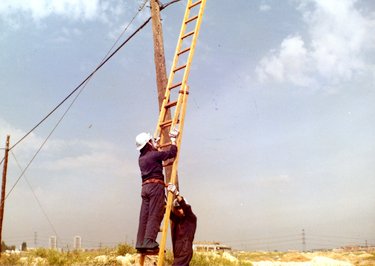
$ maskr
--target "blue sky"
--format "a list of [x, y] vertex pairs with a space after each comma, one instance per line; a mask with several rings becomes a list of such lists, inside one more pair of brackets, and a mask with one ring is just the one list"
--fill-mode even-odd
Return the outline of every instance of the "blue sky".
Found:
[[[188, 106], [179, 167], [181, 193], [187, 197], [198, 217], [197, 241], [220, 241], [237, 248], [250, 249], [302, 249], [302, 229], [306, 230], [306, 248], [323, 248], [351, 244], [375, 243], [375, 161], [374, 91], [375, 65], [375, 4], [371, 1], [350, 0], [336, 1], [311, 0], [305, 1], [239, 1], [208, 0], [189, 80], [191, 91]], [[112, 245], [126, 241], [130, 243], [135, 239], [140, 205], [140, 177], [134, 140], [138, 132], [155, 130], [158, 114], [151, 25], [148, 25], [92, 78], [41, 151], [9, 195], [6, 202], [3, 236], [6, 243], [19, 245], [24, 241], [33, 247], [36, 233], [37, 245], [47, 245], [49, 236], [58, 234], [60, 246], [72, 245], [74, 235], [81, 235], [84, 246]], [[0, 89], [2, 93], [0, 109], [0, 142], [5, 143], [6, 134], [11, 134], [11, 144], [19, 140], [79, 84], [100, 62], [136, 13], [143, 1], [12, 1], [0, 1]], [[21, 174], [16, 162], [25, 168], [68, 106], [69, 101], [11, 151], [7, 187], [9, 191]], [[185, 7], [183, 1], [172, 5], [162, 12], [167, 71], [171, 63]], [[122, 37], [121, 42], [150, 15], [147, 6], [137, 17]]]

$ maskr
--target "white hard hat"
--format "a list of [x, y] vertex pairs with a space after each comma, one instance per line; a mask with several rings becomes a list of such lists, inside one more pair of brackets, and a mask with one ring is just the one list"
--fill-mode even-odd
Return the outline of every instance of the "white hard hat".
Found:
[[136, 137], [136, 144], [137, 150], [141, 150], [152, 138], [151, 134], [149, 133], [141, 132], [143, 133], [138, 134]]

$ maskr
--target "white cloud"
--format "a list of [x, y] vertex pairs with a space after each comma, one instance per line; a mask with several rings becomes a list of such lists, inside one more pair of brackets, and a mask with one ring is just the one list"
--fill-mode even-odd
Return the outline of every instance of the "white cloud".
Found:
[[[33, 169], [38, 169], [44, 172], [51, 171], [58, 175], [58, 173], [66, 173], [67, 169], [73, 175], [85, 174], [89, 173], [101, 176], [105, 175], [118, 176], [122, 176], [125, 174], [138, 175], [137, 166], [132, 162], [128, 162], [123, 158], [121, 149], [112, 143], [105, 141], [98, 140], [92, 141], [75, 139], [67, 140], [57, 139], [52, 137], [46, 143], [38, 155], [38, 159], [33, 164]], [[32, 133], [11, 151], [23, 169], [27, 165], [45, 140], [45, 138]], [[8, 134], [11, 136], [10, 143], [11, 148], [21, 137], [25, 136], [26, 132], [15, 128], [4, 120], [0, 118], [0, 140], [3, 139], [5, 145], [5, 135]], [[15, 166], [12, 159], [10, 167]], [[39, 157], [42, 157], [41, 161]]]
[[283, 40], [281, 44], [279, 52], [274, 52], [270, 55], [262, 59], [257, 67], [256, 71], [260, 80], [263, 81], [267, 80], [270, 77], [279, 82], [289, 81], [296, 84], [301, 85], [308, 85], [311, 81], [309, 77], [304, 74], [307, 72], [308, 52], [305, 47], [304, 42], [300, 36], [291, 36]]
[[303, 39], [299, 33], [292, 37], [289, 36], [284, 39], [277, 51], [272, 51], [260, 61], [256, 69], [257, 75], [260, 81], [264, 81], [273, 80], [277, 82], [289, 82], [301, 86], [307, 86], [312, 84], [313, 80], [323, 79], [334, 85], [338, 81], [351, 79], [356, 73], [365, 71], [370, 68], [370, 63], [366, 61], [366, 52], [373, 52], [373, 33], [375, 29], [374, 19], [363, 16], [356, 8], [354, 0], [333, 1], [312, 0], [308, 2], [302, 1], [297, 10], [301, 11], [305, 22], [307, 26], [307, 38]]
[[264, 3], [260, 5], [259, 8], [260, 11], [269, 11], [271, 9], [270, 5], [266, 4], [264, 4]]
[[0, 17], [9, 23], [18, 27], [20, 26], [20, 19], [24, 16], [30, 16], [36, 23], [52, 15], [60, 16], [68, 19], [84, 21], [97, 20], [104, 22], [108, 22], [108, 18], [116, 17], [123, 12], [125, 8], [121, 1], [112, 1], [110, 5], [106, 2], [98, 0], [35, 0], [31, 1], [15, 0], [2, 0], [0, 3]]

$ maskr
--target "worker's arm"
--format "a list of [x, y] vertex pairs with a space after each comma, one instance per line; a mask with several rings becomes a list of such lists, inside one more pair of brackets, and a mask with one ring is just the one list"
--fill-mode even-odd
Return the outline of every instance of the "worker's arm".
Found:
[[186, 217], [189, 217], [189, 219], [194, 218], [192, 219], [196, 219], [196, 217], [192, 211], [191, 205], [186, 203], [186, 202], [183, 196], [179, 195], [178, 197], [177, 195], [177, 200], [179, 204], [183, 210], [185, 214]]
[[169, 149], [170, 150], [163, 151], [159, 151], [155, 153], [156, 158], [162, 161], [176, 157], [177, 153], [177, 146], [175, 145], [171, 145]]
[[182, 208], [187, 216], [193, 215], [191, 207], [189, 204], [187, 204], [184, 198], [179, 192], [174, 184], [170, 183], [169, 182], [167, 189], [170, 192], [176, 196], [176, 199], [181, 208]]
[[157, 154], [158, 159], [163, 161], [176, 157], [177, 153], [176, 139], [179, 133], [176, 129], [169, 131], [169, 135], [171, 142], [172, 145], [170, 146], [169, 150], [165, 151], [159, 151]]

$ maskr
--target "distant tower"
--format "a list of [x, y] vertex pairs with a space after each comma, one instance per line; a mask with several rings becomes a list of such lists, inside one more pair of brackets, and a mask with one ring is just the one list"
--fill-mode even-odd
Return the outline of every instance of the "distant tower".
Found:
[[305, 231], [306, 230], [302, 229], [302, 239], [303, 251], [306, 251], [306, 242], [305, 235]]
[[79, 236], [75, 236], [74, 239], [73, 248], [76, 250], [80, 250], [82, 248], [81, 243], [81, 237]]
[[36, 249], [37, 245], [37, 232], [34, 232], [34, 246]]
[[50, 236], [49, 242], [50, 246], [50, 249], [57, 249], [57, 240], [56, 236]]

